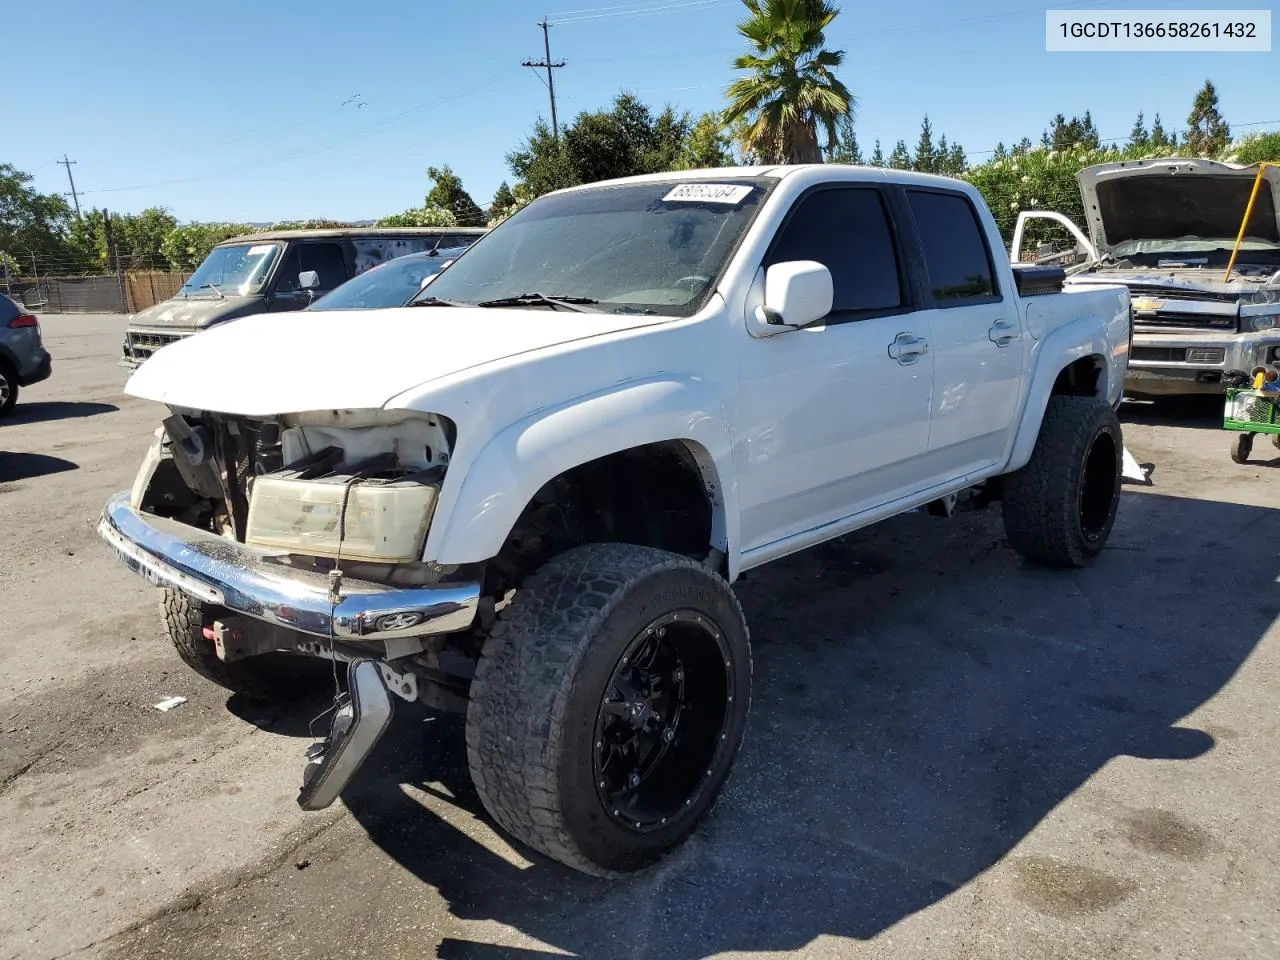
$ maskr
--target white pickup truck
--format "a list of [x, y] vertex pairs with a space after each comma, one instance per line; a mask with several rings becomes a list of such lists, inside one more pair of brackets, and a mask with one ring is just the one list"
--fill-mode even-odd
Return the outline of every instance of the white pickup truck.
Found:
[[483, 804], [501, 826], [540, 852], [587, 873], [614, 877], [649, 866], [691, 834], [725, 784], [746, 728], [752, 676], [747, 626], [731, 585], [744, 571], [916, 507], [938, 514], [1000, 500], [1010, 546], [1033, 561], [1070, 568], [1093, 561], [1109, 539], [1119, 498], [1122, 439], [1117, 414], [1131, 333], [1129, 296], [1122, 286], [1061, 293], [1062, 270], [1012, 267], [991, 214], [973, 187], [955, 180], [882, 169], [818, 165], [681, 172], [588, 185], [541, 197], [473, 245], [403, 309], [247, 318], [164, 348], [130, 378], [126, 392], [169, 407], [133, 487], [106, 504], [99, 533], [126, 563], [164, 590], [164, 618], [181, 658], [207, 678], [252, 696], [289, 696], [317, 657], [348, 663], [328, 738], [310, 748], [298, 803], [310, 810], [333, 803], [387, 725], [394, 696], [465, 711], [469, 766]]

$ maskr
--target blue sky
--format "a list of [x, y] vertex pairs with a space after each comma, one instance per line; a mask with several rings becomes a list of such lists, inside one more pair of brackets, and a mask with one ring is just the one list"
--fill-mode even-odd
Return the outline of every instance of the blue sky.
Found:
[[[446, 2], [440, 0], [191, 2], [44, 0], [9, 4], [5, 16], [7, 89], [0, 136], [0, 160], [32, 173], [42, 191], [67, 191], [66, 172], [54, 160], [68, 153], [82, 203], [127, 213], [162, 204], [183, 220], [268, 220], [301, 217], [372, 218], [420, 204], [428, 185], [426, 166], [449, 163], [482, 205], [509, 174], [503, 159], [547, 108], [546, 87], [521, 61], [542, 54], [541, 15], [551, 16], [552, 57], [568, 62], [556, 75], [561, 120], [608, 103], [624, 87], [657, 107], [669, 102], [695, 112], [717, 108], [742, 43], [734, 28], [743, 11], [739, 0], [589, 0]], [[1069, 0], [1036, 6], [1013, 0], [916, 0], [910, 3], [847, 3], [828, 33], [828, 45], [847, 53], [842, 78], [859, 98], [857, 133], [866, 150], [879, 137], [887, 153], [898, 137], [913, 145], [926, 111], [937, 133], [961, 142], [976, 160], [1000, 140], [1036, 139], [1053, 114], [1091, 112], [1103, 137], [1125, 137], [1139, 108], [1180, 129], [1203, 80], [1213, 79], [1234, 132], [1280, 127], [1280, 53], [1046, 53], [1044, 6], [1146, 10], [1157, 4]], [[1240, 9], [1249, 3], [1161, 0], [1163, 9]], [[358, 93], [365, 106], [344, 102]]]

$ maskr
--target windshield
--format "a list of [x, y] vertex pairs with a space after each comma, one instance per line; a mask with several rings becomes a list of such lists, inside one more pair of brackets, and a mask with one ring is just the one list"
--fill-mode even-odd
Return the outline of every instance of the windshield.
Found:
[[248, 295], [261, 287], [280, 250], [279, 244], [271, 243], [216, 246], [178, 292], [186, 296]]
[[378, 309], [402, 306], [421, 290], [423, 281], [437, 274], [451, 259], [460, 255], [464, 248], [437, 251], [433, 256], [413, 254], [397, 258], [372, 268], [344, 283], [311, 305], [308, 310]]
[[[1109, 246], [1116, 257], [1147, 253], [1210, 252], [1222, 249], [1229, 250], [1235, 243], [1254, 183], [1252, 176], [1171, 175], [1167, 176], [1138, 176], [1097, 183], [1099, 211]], [[1280, 229], [1273, 194], [1268, 183], [1258, 194], [1241, 249], [1245, 251], [1266, 251], [1280, 249]]]
[[414, 300], [474, 304], [538, 294], [564, 302], [590, 303], [599, 311], [691, 316], [706, 302], [724, 265], [760, 207], [773, 180], [732, 178], [718, 181], [669, 181], [596, 187], [542, 198], [528, 205], [468, 249], [467, 254], [438, 277]]

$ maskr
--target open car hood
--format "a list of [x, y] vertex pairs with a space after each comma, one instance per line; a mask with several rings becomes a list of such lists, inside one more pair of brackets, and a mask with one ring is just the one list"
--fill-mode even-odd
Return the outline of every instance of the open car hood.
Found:
[[[1220, 245], [1231, 246], [1237, 236], [1260, 165], [1243, 166], [1202, 159], [1172, 158], [1105, 163], [1085, 168], [1077, 173], [1091, 240], [1101, 253], [1121, 257], [1137, 254], [1184, 254], [1201, 252]], [[1245, 249], [1251, 241], [1280, 242], [1280, 167], [1268, 165], [1264, 174], [1266, 182], [1257, 199], [1246, 236]]]
[[395, 309], [265, 314], [243, 318], [164, 346], [141, 365], [125, 385], [126, 394], [178, 407], [254, 417], [332, 409], [379, 409], [394, 397], [421, 384], [523, 353], [668, 321], [670, 317], [560, 312], [542, 308], [516, 309], [408, 307]]

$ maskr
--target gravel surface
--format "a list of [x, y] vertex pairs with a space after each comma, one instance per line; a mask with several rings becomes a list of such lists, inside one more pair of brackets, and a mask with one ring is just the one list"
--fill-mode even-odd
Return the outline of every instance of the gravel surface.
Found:
[[[998, 510], [940, 521], [915, 513], [751, 573], [739, 586], [756, 652], [754, 703], [743, 755], [718, 810], [689, 845], [650, 874], [620, 883], [595, 882], [512, 845], [483, 815], [467, 775], [460, 720], [398, 705], [397, 722], [342, 805], [306, 815], [294, 803], [313, 705], [297, 711], [255, 709], [189, 674], [160, 633], [157, 593], [112, 560], [93, 530], [104, 500], [129, 485], [161, 409], [122, 395], [121, 316], [44, 316], [54, 377], [24, 392], [0, 442], [0, 958], [539, 958], [858, 957], [997, 960], [1049, 958], [1280, 957], [1280, 827], [1274, 813], [1280, 800], [1280, 667], [1277, 452], [1260, 438], [1252, 465], [1232, 465], [1215, 406], [1125, 405], [1126, 444], [1139, 460], [1157, 464], [1152, 487], [1126, 486], [1113, 543], [1094, 568], [1064, 575], [1024, 566], [1005, 545]], [[188, 702], [166, 713], [152, 706], [174, 694]]]

